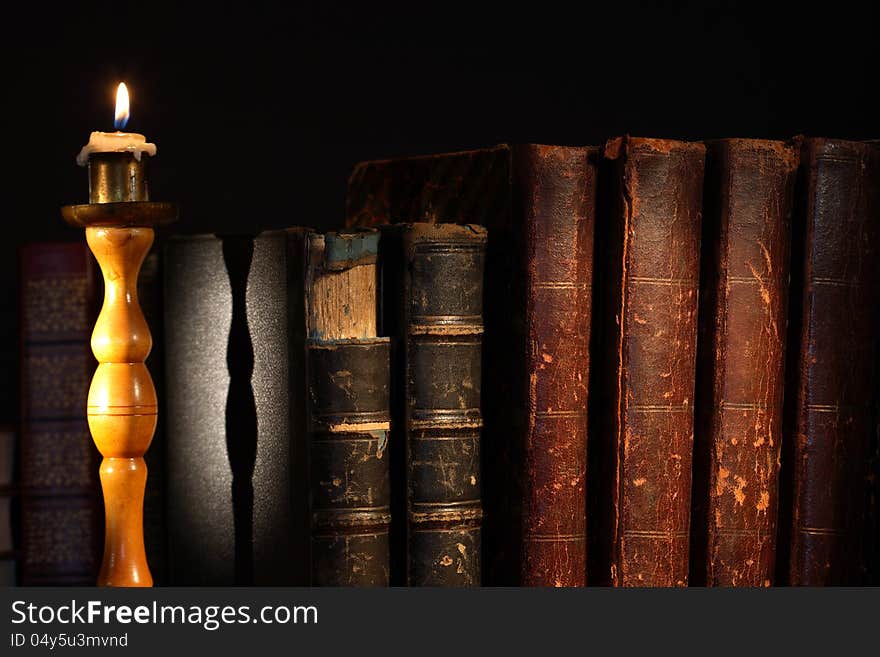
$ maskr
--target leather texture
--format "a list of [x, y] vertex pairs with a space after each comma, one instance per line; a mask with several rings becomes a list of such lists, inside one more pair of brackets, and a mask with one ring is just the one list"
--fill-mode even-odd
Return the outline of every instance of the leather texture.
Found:
[[781, 451], [791, 212], [798, 153], [793, 145], [775, 141], [730, 139], [708, 142], [704, 191], [703, 252], [698, 360], [691, 558], [691, 584], [714, 586], [771, 586], [774, 576], [780, 455]]
[[804, 139], [802, 145], [795, 244], [798, 251], [799, 270], [792, 286], [798, 302], [793, 308], [791, 347], [797, 352], [791, 388], [792, 422], [786, 436], [792, 480], [792, 515], [788, 529], [789, 540], [788, 579], [792, 585], [850, 585], [859, 583], [861, 539], [864, 530], [865, 494], [869, 442], [876, 433], [878, 380], [877, 373], [877, 337], [880, 333], [877, 296], [880, 249], [880, 157], [877, 145], [828, 139]]
[[390, 342], [387, 337], [368, 340], [309, 341], [310, 475], [312, 497], [312, 584], [320, 586], [387, 586], [389, 582], [389, 565], [390, 485], [387, 449], [390, 398]]
[[92, 442], [86, 420], [86, 398], [96, 363], [88, 344], [97, 313], [99, 293], [96, 264], [83, 240], [72, 243], [36, 243], [22, 247], [19, 254], [21, 326], [21, 484], [22, 494], [21, 513], [22, 535], [21, 584], [26, 586], [43, 585], [66, 585], [93, 586], [98, 573], [103, 541], [103, 508], [98, 471], [99, 455]]
[[705, 151], [703, 144], [625, 137], [610, 141], [605, 148], [608, 182], [604, 237], [605, 257], [602, 315], [606, 322], [601, 351], [607, 360], [598, 379], [604, 398], [599, 405], [605, 413], [602, 428], [595, 433], [596, 441], [604, 443], [599, 464], [602, 477], [597, 499], [600, 517], [597, 582], [621, 586], [683, 586], [688, 584], [688, 560], [702, 189]]
[[522, 297], [526, 307], [518, 309], [527, 334], [514, 353], [524, 358], [527, 416], [521, 462], [521, 496], [522, 532], [519, 583], [526, 586], [586, 586], [587, 397], [588, 393], [591, 296], [596, 179], [596, 149], [533, 145], [512, 147], [512, 237], [516, 245], [513, 250], [521, 264]]
[[407, 158], [361, 162], [355, 166], [349, 178], [346, 195], [346, 226], [375, 226], [416, 221], [420, 222], [492, 225], [501, 218], [509, 216], [510, 192], [510, 149], [506, 144], [485, 149]]
[[[585, 351], [589, 333], [589, 277], [592, 231], [591, 149], [530, 145], [510, 146], [504, 144], [480, 150], [359, 163], [350, 176], [346, 205], [348, 225], [371, 225], [410, 221], [485, 225], [489, 229], [486, 250], [483, 358], [482, 365], [483, 395], [482, 470], [484, 486], [483, 583], [489, 585], [583, 583], [585, 568], [582, 540], [585, 518], [580, 499], [585, 452], [583, 448], [588, 367]], [[537, 308], [537, 304], [561, 304], [572, 302], [576, 311], [567, 316]], [[541, 451], [540, 440], [565, 448], [565, 457], [556, 457]], [[544, 491], [565, 479], [569, 484], [552, 497], [542, 498]], [[398, 283], [393, 275], [384, 277], [386, 293]], [[551, 404], [565, 403], [564, 413], [552, 414]], [[542, 349], [553, 359], [552, 365], [537, 351]], [[392, 439], [392, 459], [396, 458]]]
[[[382, 231], [400, 248], [399, 268], [391, 261], [383, 265], [395, 268], [403, 276], [403, 297], [390, 298], [383, 289], [383, 303], [400, 314], [402, 358], [396, 361], [403, 368], [393, 376], [402, 378], [402, 406], [406, 436], [407, 584], [414, 586], [478, 586], [481, 581], [481, 523], [482, 519], [480, 454], [481, 418], [481, 366], [483, 283], [486, 231], [479, 226], [417, 223]], [[398, 231], [399, 241], [391, 233]]]

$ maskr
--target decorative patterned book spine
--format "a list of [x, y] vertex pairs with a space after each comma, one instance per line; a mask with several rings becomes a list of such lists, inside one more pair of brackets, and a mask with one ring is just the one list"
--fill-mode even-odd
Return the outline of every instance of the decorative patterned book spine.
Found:
[[792, 479], [792, 516], [789, 520], [788, 580], [792, 585], [851, 585], [859, 583], [859, 564], [865, 509], [865, 480], [869, 442], [876, 430], [878, 378], [877, 373], [877, 337], [880, 333], [877, 297], [880, 267], [880, 154], [876, 144], [824, 139], [804, 139], [802, 146], [794, 245], [792, 326], [790, 345], [796, 359], [790, 391], [792, 421], [786, 432], [786, 463]]
[[20, 250], [21, 374], [22, 379], [21, 444], [22, 536], [21, 584], [26, 585], [93, 585], [100, 565], [102, 534], [102, 506], [98, 470], [98, 454], [91, 440], [86, 419], [86, 397], [96, 364], [88, 345], [97, 310], [97, 280], [94, 262], [85, 243], [42, 243], [25, 246]]
[[306, 299], [308, 326], [308, 369], [310, 480], [312, 505], [311, 584], [322, 586], [387, 586], [389, 582], [389, 550], [390, 502], [389, 461], [386, 450], [390, 425], [390, 338], [377, 337], [377, 265], [379, 232], [372, 230], [308, 235]]
[[[393, 328], [399, 340], [393, 378], [402, 382], [395, 390], [394, 421], [403, 425], [405, 437], [406, 583], [413, 586], [478, 586], [481, 582], [481, 523], [482, 519], [480, 453], [481, 414], [480, 409], [483, 278], [486, 232], [481, 226], [419, 223], [389, 227], [383, 233], [382, 265], [384, 326]], [[392, 440], [402, 432], [395, 430]], [[402, 289], [394, 283], [401, 280]]]
[[782, 142], [734, 139], [707, 142], [703, 232], [703, 254], [697, 387], [690, 583], [713, 586], [770, 586], [774, 575], [779, 466], [782, 430], [783, 385], [791, 207], [798, 156], [795, 148]]
[[701, 205], [705, 149], [702, 144], [624, 137], [607, 143], [604, 155], [614, 167], [609, 181], [613, 189], [610, 215], [605, 218], [609, 235], [600, 242], [607, 248], [606, 279], [603, 283], [605, 326], [603, 352], [608, 360], [601, 383], [605, 397], [600, 405], [609, 416], [598, 438], [609, 442], [603, 456], [604, 475], [601, 499], [610, 501], [603, 509], [601, 539], [611, 541], [604, 549], [600, 577], [617, 586], [687, 586], [698, 293]]
[[522, 460], [522, 552], [520, 561], [520, 583], [529, 586], [586, 586], [586, 532], [587, 402], [596, 171], [595, 149], [526, 145], [512, 147], [512, 232], [523, 288], [525, 337], [518, 349], [524, 359], [527, 415]]

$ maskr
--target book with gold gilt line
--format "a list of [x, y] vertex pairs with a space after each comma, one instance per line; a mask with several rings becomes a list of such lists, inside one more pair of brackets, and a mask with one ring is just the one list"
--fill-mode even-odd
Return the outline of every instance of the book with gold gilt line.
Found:
[[398, 341], [393, 370], [394, 389], [392, 441], [404, 442], [404, 477], [398, 478], [395, 493], [406, 502], [406, 583], [412, 586], [479, 586], [481, 582], [481, 530], [482, 518], [480, 448], [482, 423], [481, 408], [481, 367], [483, 287], [486, 229], [473, 225], [417, 223], [385, 227], [382, 231], [383, 330]]
[[595, 267], [601, 271], [599, 313], [602, 319], [601, 362], [593, 362], [597, 394], [591, 401], [600, 412], [600, 423], [592, 422], [590, 462], [595, 473], [594, 492], [593, 570], [595, 582], [617, 586], [686, 586], [688, 582], [690, 511], [702, 197], [705, 150], [703, 143], [626, 137], [611, 140], [604, 149], [605, 162], [600, 177], [601, 194], [597, 241], [604, 246]]
[[783, 413], [784, 363], [791, 211], [798, 154], [792, 143], [747, 139], [724, 139], [706, 143], [708, 154], [704, 189], [703, 248], [697, 383], [690, 583], [696, 585], [761, 587], [773, 584], [775, 565], [779, 470]]
[[869, 467], [870, 444], [877, 432], [878, 390], [877, 336], [880, 332], [880, 305], [877, 297], [880, 279], [880, 144], [806, 137], [802, 139], [793, 228], [789, 378], [786, 396], [786, 422], [783, 468], [791, 505], [781, 521], [781, 579], [793, 585], [856, 585], [861, 583], [866, 506], [865, 479]]
[[320, 233], [309, 232], [306, 237], [305, 295], [308, 419], [311, 507], [311, 583], [320, 586], [387, 586], [390, 581], [389, 527], [391, 522], [388, 438], [390, 427], [390, 339], [377, 336], [377, 268], [379, 232], [373, 229]]

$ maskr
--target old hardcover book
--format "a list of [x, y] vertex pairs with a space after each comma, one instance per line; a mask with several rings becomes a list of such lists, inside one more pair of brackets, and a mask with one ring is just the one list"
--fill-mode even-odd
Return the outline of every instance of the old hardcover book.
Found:
[[789, 550], [783, 563], [790, 585], [858, 585], [865, 516], [865, 483], [869, 444], [876, 431], [878, 382], [877, 369], [877, 339], [880, 329], [878, 296], [880, 247], [880, 152], [876, 144], [817, 138], [803, 139], [794, 224], [791, 327], [789, 343], [793, 355], [789, 393], [790, 422], [786, 429], [784, 463], [791, 481], [791, 515], [786, 518], [785, 537]]
[[100, 565], [102, 538], [103, 510], [98, 472], [99, 456], [90, 436], [86, 418], [86, 396], [96, 363], [89, 347], [90, 334], [97, 314], [97, 269], [85, 243], [40, 243], [24, 246], [20, 251], [21, 457], [22, 533], [21, 584], [26, 585], [93, 585]]
[[312, 504], [311, 583], [320, 586], [388, 586], [390, 574], [389, 526], [391, 521], [389, 460], [387, 449], [390, 424], [390, 339], [377, 336], [377, 267], [379, 232], [370, 230], [308, 235], [305, 294], [307, 330], [308, 370], [310, 486]]
[[594, 427], [590, 458], [598, 482], [593, 499], [598, 530], [594, 532], [595, 581], [616, 586], [683, 586], [688, 584], [688, 560], [702, 189], [705, 152], [703, 144], [625, 137], [610, 141], [605, 147], [607, 189], [602, 192], [601, 232], [596, 238], [603, 246], [601, 300], [603, 368], [595, 371], [599, 398], [592, 400], [602, 412], [602, 425]]
[[523, 298], [526, 308], [516, 308], [526, 334], [517, 351], [524, 360], [524, 380], [527, 414], [521, 455], [514, 454], [513, 462], [523, 464], [519, 491], [522, 540], [519, 583], [528, 586], [586, 586], [586, 505], [587, 411], [593, 240], [596, 182], [596, 151], [592, 149], [529, 145], [513, 147], [511, 236], [515, 278], [513, 299]]
[[482, 421], [480, 412], [483, 276], [486, 231], [479, 226], [418, 223], [390, 227], [382, 233], [383, 285], [383, 324], [398, 341], [393, 378], [399, 382], [393, 420], [398, 428], [391, 440], [402, 435], [405, 446], [406, 553], [406, 582], [413, 586], [478, 586], [481, 581], [481, 503], [480, 440]]
[[483, 537], [484, 582], [491, 584], [584, 585], [586, 576], [585, 507], [587, 381], [589, 373], [590, 314], [596, 149], [537, 145], [497, 146], [481, 150], [360, 163], [350, 178], [347, 199], [348, 225], [374, 225], [408, 221], [486, 225], [489, 229], [486, 255], [483, 360], [483, 490], [486, 512]]
[[771, 586], [774, 577], [779, 468], [782, 430], [785, 341], [791, 209], [798, 155], [796, 147], [782, 142], [741, 139], [708, 141], [704, 192], [703, 249], [697, 377], [690, 583], [711, 586]]
[[304, 479], [305, 429], [295, 408], [305, 396], [296, 383], [304, 374], [303, 357], [290, 348], [289, 335], [302, 321], [301, 255], [296, 250], [296, 231], [274, 231], [252, 235], [226, 236], [202, 235], [168, 239], [164, 255], [164, 316], [166, 416], [165, 451], [170, 584], [178, 585], [271, 585], [308, 583], [308, 516]]

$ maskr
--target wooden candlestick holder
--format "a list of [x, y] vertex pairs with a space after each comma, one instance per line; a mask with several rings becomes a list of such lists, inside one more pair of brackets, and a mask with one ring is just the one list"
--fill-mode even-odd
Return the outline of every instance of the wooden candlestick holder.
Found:
[[177, 220], [177, 209], [173, 204], [149, 202], [143, 161], [128, 153], [94, 153], [89, 160], [90, 204], [63, 206], [62, 215], [69, 224], [85, 228], [87, 241], [101, 268], [105, 289], [103, 305], [92, 335], [91, 346], [99, 365], [92, 380], [88, 396], [87, 415], [92, 438], [103, 457], [100, 469], [105, 508], [105, 548], [97, 586], [152, 587], [152, 579], [146, 559], [143, 532], [143, 505], [147, 468], [143, 458], [155, 431], [158, 411], [156, 392], [145, 361], [153, 344], [149, 329], [138, 302], [137, 279], [141, 265], [154, 239], [154, 226]]

